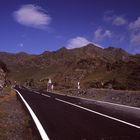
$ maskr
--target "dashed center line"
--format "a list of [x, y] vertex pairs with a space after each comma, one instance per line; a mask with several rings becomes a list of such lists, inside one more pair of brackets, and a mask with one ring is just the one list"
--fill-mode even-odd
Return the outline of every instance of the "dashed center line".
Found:
[[34, 93], [41, 94], [39, 92], [35, 91], [34, 92]]
[[44, 96], [50, 98], [51, 96], [45, 94], [41, 94]]
[[[90, 112], [94, 113], [101, 116], [114, 120], [120, 122], [124, 124], [126, 124], [133, 127], [140, 129], [140, 126], [127, 122], [123, 120], [117, 119], [119, 118], [112, 117], [108, 115], [106, 115], [102, 113], [100, 113], [96, 111], [86, 108], [76, 104], [74, 104], [70, 102], [68, 102], [64, 100], [58, 99], [60, 98], [55, 98], [55, 100], [68, 104], [79, 108], [87, 111]], [[44, 94], [40, 94], [46, 97], [50, 98], [51, 96]], [[41, 93], [37, 92], [35, 93], [39, 94]]]

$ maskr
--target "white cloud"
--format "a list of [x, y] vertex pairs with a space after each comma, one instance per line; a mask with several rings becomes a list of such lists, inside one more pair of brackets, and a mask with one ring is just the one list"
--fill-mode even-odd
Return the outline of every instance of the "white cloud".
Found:
[[136, 45], [140, 45], [140, 32], [136, 34], [133, 34], [131, 37], [131, 44]]
[[119, 26], [127, 24], [127, 20], [123, 17], [121, 16], [117, 16], [119, 17], [115, 17], [113, 20], [113, 25]]
[[84, 47], [85, 46], [89, 44], [91, 44], [95, 45], [95, 46], [103, 49], [104, 48], [100, 45], [96, 43], [94, 43], [90, 41], [83, 37], [76, 37], [74, 38], [69, 40], [66, 46], [67, 49], [71, 49]]
[[138, 49], [138, 46], [140, 48], [139, 45], [140, 47], [140, 15], [137, 19], [129, 24], [130, 36], [130, 46], [131, 46], [136, 49], [133, 50], [135, 50], [140, 50], [140, 49]]
[[107, 11], [104, 13], [104, 15], [103, 19], [108, 22], [112, 21], [114, 17], [113, 13], [115, 12], [111, 10]]
[[98, 28], [94, 33], [94, 39], [97, 40], [101, 40], [105, 38], [111, 38], [112, 36], [112, 34], [110, 30], [103, 30], [102, 28]]
[[17, 46], [22, 47], [25, 45], [23, 43], [19, 43], [18, 45], [17, 43]]
[[47, 13], [46, 15], [45, 9], [44, 11], [41, 7], [33, 5], [34, 4], [26, 4], [28, 5], [23, 5], [20, 9], [14, 12], [13, 15], [16, 21], [21, 24], [27, 26], [37, 28], [46, 28], [49, 23], [50, 23], [51, 19], [49, 15]]
[[129, 29], [134, 30], [140, 30], [140, 17], [138, 17], [136, 21], [135, 19], [135, 21], [130, 23], [129, 25]]
[[22, 43], [20, 43], [20, 47], [23, 47], [24, 44]]
[[138, 48], [133, 48], [131, 52], [134, 54], [140, 54], [140, 48], [136, 47]]
[[87, 38], [81, 37], [77, 37], [75, 38], [74, 38], [68, 41], [68, 44], [66, 46], [68, 49], [79, 48], [87, 45], [91, 43], [91, 42], [86, 39]]
[[127, 19], [126, 19], [122, 16], [118, 16], [114, 14], [114, 11], [106, 11], [104, 14], [104, 15], [103, 19], [108, 22], [111, 22], [113, 25], [120, 26], [127, 24]]

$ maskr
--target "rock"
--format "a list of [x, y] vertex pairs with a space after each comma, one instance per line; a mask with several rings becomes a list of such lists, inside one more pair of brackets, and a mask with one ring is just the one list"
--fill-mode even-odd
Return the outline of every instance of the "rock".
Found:
[[8, 71], [8, 70], [5, 64], [4, 63], [0, 61], [0, 90], [2, 90], [6, 83], [6, 78]]

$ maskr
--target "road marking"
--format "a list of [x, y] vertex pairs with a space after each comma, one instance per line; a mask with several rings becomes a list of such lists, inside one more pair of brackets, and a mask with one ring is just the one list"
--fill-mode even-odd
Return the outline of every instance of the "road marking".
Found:
[[[99, 103], [110, 104], [111, 105], [123, 107], [129, 108], [133, 109], [140, 110], [140, 108], [136, 107], [130, 106], [119, 104], [108, 102], [102, 101], [91, 99], [86, 98], [82, 97], [78, 97], [69, 95], [66, 96], [68, 97], [72, 97], [73, 98], [85, 100], [89, 101], [93, 101]], [[65, 96], [64, 94], [63, 96]], [[54, 92], [54, 94], [55, 94], [55, 93]], [[61, 95], [62, 95], [62, 94], [61, 93]]]
[[108, 104], [118, 106], [129, 108], [140, 110], [140, 108], [126, 105], [119, 104], [108, 102], [102, 101], [91, 99], [86, 98], [82, 97], [78, 97], [70, 95], [63, 94], [58, 92], [52, 92], [53, 94], [65, 96], [74, 98], [81, 99], [89, 101], [92, 101], [100, 103]]
[[39, 92], [35, 91], [34, 92], [34, 93], [41, 94]]
[[45, 94], [41, 94], [44, 96], [50, 98], [51, 96]]
[[46, 133], [44, 129], [39, 120], [29, 105], [25, 100], [18, 90], [15, 90], [18, 94], [24, 103], [27, 108], [29, 112], [32, 117], [32, 119], [33, 119], [38, 130], [42, 139], [43, 140], [49, 140], [49, 138]]
[[41, 92], [34, 91], [34, 93], [40, 94], [46, 97], [50, 98], [51, 96], [44, 94], [39, 93]]
[[107, 104], [117, 106], [128, 108], [139, 110], [140, 110], [140, 108], [131, 106], [124, 105], [112, 103], [108, 102], [100, 101], [95, 101], [97, 102]]
[[94, 113], [101, 116], [114, 120], [128, 125], [136, 128], [140, 129], [140, 126], [127, 122], [113, 117], [100, 113], [96, 111], [94, 111], [90, 109], [77, 105], [63, 100], [56, 98], [55, 97], [56, 100], [70, 105], [74, 106], [87, 111], [90, 112]]

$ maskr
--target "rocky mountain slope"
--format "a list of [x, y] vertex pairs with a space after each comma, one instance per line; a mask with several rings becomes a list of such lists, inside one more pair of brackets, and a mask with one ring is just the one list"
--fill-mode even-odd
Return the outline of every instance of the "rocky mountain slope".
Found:
[[1, 61], [0, 62], [0, 89], [3, 88], [6, 83], [6, 78], [8, 71], [8, 70], [5, 64]]
[[52, 78], [55, 88], [59, 89], [68, 88], [77, 88], [77, 82], [80, 81], [81, 87], [86, 88], [106, 88], [123, 89], [140, 90], [140, 54], [135, 55], [131, 55], [119, 48], [115, 48], [111, 47], [104, 49], [98, 47], [90, 43], [89, 45], [79, 48], [69, 50], [65, 48], [62, 48], [56, 51], [50, 52], [47, 51], [39, 55], [31, 55], [24, 53], [20, 53], [14, 54], [2, 52], [0, 54], [0, 59], [7, 64], [8, 68], [11, 72], [9, 76], [12, 81], [16, 80], [22, 84], [31, 85], [35, 85], [40, 87], [45, 88], [48, 80], [48, 78]]

